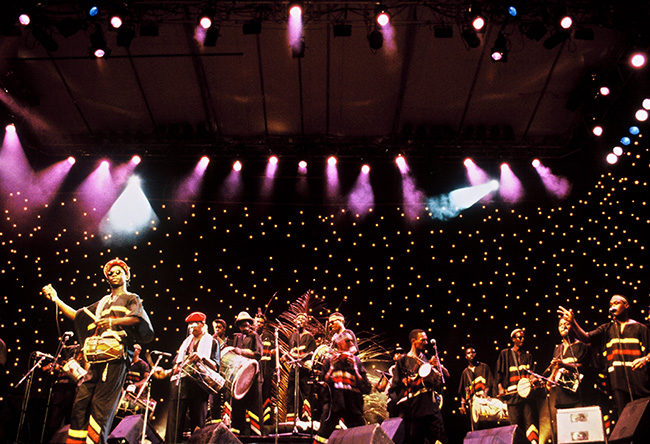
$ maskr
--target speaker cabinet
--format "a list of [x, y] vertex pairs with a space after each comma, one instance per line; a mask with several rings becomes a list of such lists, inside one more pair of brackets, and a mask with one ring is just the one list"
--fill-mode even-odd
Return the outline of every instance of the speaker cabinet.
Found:
[[563, 409], [557, 409], [557, 416], [558, 444], [587, 443], [591, 443], [604, 442], [605, 438], [601, 411], [599, 406], [590, 406], [588, 407], [582, 407]]
[[228, 428], [225, 424], [221, 423], [211, 424], [193, 433], [188, 442], [188, 444], [243, 444]]
[[381, 427], [389, 438], [396, 444], [403, 444], [405, 437], [405, 427], [402, 418], [390, 418], [385, 420], [381, 423]]
[[621, 444], [635, 442], [650, 442], [650, 415], [648, 405], [650, 401], [650, 397], [630, 402], [625, 406], [609, 438], [609, 443]]
[[328, 444], [395, 444], [387, 435], [385, 431], [377, 424], [371, 424], [363, 426], [356, 427], [345, 430], [337, 430], [333, 432], [328, 441]]
[[463, 444], [530, 444], [524, 433], [517, 425], [506, 426], [470, 432], [464, 438]]
[[[115, 428], [108, 437], [107, 444], [137, 444], [141, 443], [143, 422], [142, 415], [131, 415], [125, 417]], [[148, 424], [145, 437], [153, 444], [161, 444], [163, 441], [159, 435]]]

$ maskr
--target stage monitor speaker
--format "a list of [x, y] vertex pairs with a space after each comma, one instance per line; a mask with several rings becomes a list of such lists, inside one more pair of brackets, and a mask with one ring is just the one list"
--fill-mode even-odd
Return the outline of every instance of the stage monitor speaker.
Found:
[[69, 425], [65, 425], [55, 433], [52, 437], [49, 442], [51, 444], [65, 444], [67, 439], [68, 431], [70, 426]]
[[605, 437], [601, 411], [599, 406], [591, 406], [587, 407], [582, 407], [563, 409], [557, 409], [557, 430], [558, 444], [587, 443], [599, 443], [605, 441]]
[[377, 424], [372, 424], [343, 430], [337, 430], [333, 432], [328, 441], [328, 444], [395, 444], [387, 435], [385, 431]]
[[525, 435], [517, 425], [511, 425], [507, 426], [469, 432], [468, 432], [464, 439], [463, 444], [529, 444], [529, 442]]
[[403, 444], [405, 437], [405, 427], [402, 418], [388, 418], [381, 423], [381, 427], [389, 438], [396, 444]]
[[[130, 415], [123, 418], [121, 421], [110, 434], [107, 440], [108, 444], [137, 444], [141, 443], [143, 422], [142, 415]], [[154, 429], [147, 425], [145, 438], [153, 444], [161, 444], [163, 441]]]
[[620, 444], [633, 442], [650, 442], [650, 413], [648, 407], [650, 401], [650, 397], [636, 400], [628, 403], [624, 408], [609, 438], [610, 443]]
[[230, 431], [226, 425], [220, 422], [216, 424], [211, 424], [193, 433], [188, 442], [188, 444], [242, 444], [242, 442]]

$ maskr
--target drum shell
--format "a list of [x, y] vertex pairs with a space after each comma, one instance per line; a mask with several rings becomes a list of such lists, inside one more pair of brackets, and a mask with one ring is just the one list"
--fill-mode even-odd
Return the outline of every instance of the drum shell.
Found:
[[83, 350], [84, 357], [88, 363], [99, 363], [106, 362], [118, 359], [124, 359], [126, 356], [126, 351], [120, 340], [112, 336], [90, 336], [84, 341]]
[[69, 359], [63, 366], [63, 370], [74, 382], [78, 382], [86, 376], [87, 372], [85, 368], [77, 361], [74, 359]]
[[313, 370], [320, 371], [324, 364], [325, 360], [331, 356], [332, 352], [331, 348], [327, 344], [323, 344], [318, 346], [314, 352], [313, 357], [311, 363], [311, 367]]
[[208, 391], [215, 394], [221, 390], [225, 384], [226, 380], [220, 373], [213, 369], [207, 364], [201, 361], [190, 363], [189, 361], [181, 367], [182, 372], [198, 383], [202, 387]]
[[225, 385], [235, 399], [240, 399], [244, 397], [252, 385], [256, 380], [256, 376], [259, 370], [259, 364], [257, 361], [238, 354], [234, 351], [234, 347], [225, 347], [221, 353], [221, 366], [220, 373], [225, 379]]
[[472, 420], [474, 423], [495, 421], [503, 421], [508, 419], [508, 405], [496, 398], [489, 398], [476, 396], [472, 399], [471, 406], [471, 410]]

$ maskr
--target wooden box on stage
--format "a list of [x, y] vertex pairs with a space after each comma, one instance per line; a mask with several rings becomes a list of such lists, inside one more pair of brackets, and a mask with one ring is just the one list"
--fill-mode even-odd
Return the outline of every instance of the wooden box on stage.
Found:
[[557, 410], [557, 418], [558, 444], [588, 443], [605, 442], [605, 437], [601, 411], [599, 406], [591, 406]]

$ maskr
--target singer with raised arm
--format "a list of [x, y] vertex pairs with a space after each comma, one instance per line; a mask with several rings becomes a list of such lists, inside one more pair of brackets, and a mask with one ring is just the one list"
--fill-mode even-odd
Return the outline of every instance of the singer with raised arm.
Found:
[[90, 364], [87, 376], [79, 387], [72, 410], [71, 423], [66, 443], [71, 444], [94, 443], [106, 443], [114, 416], [117, 409], [123, 384], [127, 375], [134, 343], [149, 343], [154, 337], [153, 328], [138, 295], [127, 290], [127, 285], [131, 276], [130, 268], [123, 260], [116, 258], [104, 264], [103, 271], [110, 287], [110, 293], [88, 307], [76, 310], [60, 299], [55, 289], [49, 284], [42, 288], [42, 292], [48, 299], [52, 300], [65, 316], [73, 320], [81, 343], [86, 361]]
[[601, 325], [587, 333], [578, 323], [573, 310], [562, 307], [558, 307], [558, 314], [572, 325], [572, 329], [578, 339], [595, 347], [605, 355], [611, 393], [619, 415], [627, 403], [636, 399], [650, 396], [650, 383], [646, 366], [650, 360], [649, 348], [650, 344], [650, 332], [646, 326], [631, 318], [629, 313], [630, 307], [629, 301], [625, 296], [616, 294], [610, 298], [609, 305], [609, 313], [612, 318], [610, 322]]

